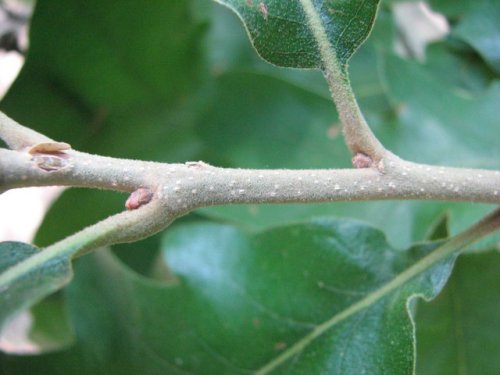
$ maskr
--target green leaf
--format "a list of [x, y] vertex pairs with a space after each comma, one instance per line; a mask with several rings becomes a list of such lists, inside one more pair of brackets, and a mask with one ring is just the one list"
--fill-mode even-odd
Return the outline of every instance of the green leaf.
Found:
[[[376, 15], [379, 0], [356, 0], [352, 1], [334, 0], [319, 3], [306, 0], [284, 2], [277, 0], [260, 1], [252, 0], [247, 1], [233, 0], [215, 0], [227, 6], [237, 13], [244, 23], [253, 45], [261, 56], [268, 61], [279, 66], [302, 68], [321, 68], [324, 64], [321, 55], [321, 48], [330, 48], [334, 53], [340, 64], [345, 64], [352, 55], [368, 36]], [[328, 47], [322, 45], [320, 34], [324, 34]], [[308, 10], [314, 13], [315, 21], [309, 20]]]
[[[497, 122], [498, 112], [496, 104], [500, 99], [500, 83], [496, 81], [481, 95], [467, 98], [436, 79], [425, 67], [415, 62], [409, 61], [388, 54], [384, 56], [383, 72], [390, 99], [398, 109], [393, 125], [379, 129], [379, 134], [393, 152], [406, 159], [423, 163], [469, 167], [496, 168], [500, 167], [500, 152], [495, 141], [500, 132]], [[421, 151], [425, 144], [425, 152]]]
[[448, 214], [445, 214], [430, 226], [428, 235], [426, 236], [427, 240], [432, 241], [443, 240], [449, 238], [450, 234], [449, 233], [449, 218]]
[[463, 0], [459, 1], [453, 0], [430, 0], [430, 5], [434, 10], [443, 14], [453, 21], [459, 20], [463, 15], [472, 10], [479, 5], [486, 4], [492, 1], [490, 0]]
[[439, 81], [451, 88], [456, 88], [457, 94], [468, 95], [480, 95], [484, 93], [494, 81], [497, 77], [493, 71], [470, 46], [462, 42], [452, 39], [447, 41], [436, 43], [427, 47], [426, 52], [426, 67], [429, 71]]
[[29, 332], [29, 339], [37, 348], [39, 352], [49, 352], [69, 347], [74, 341], [74, 334], [68, 321], [64, 301], [62, 297], [62, 293], [58, 292], [50, 296], [34, 306], [30, 311], [33, 321], [32, 325]]
[[500, 285], [498, 278], [500, 271], [500, 254], [497, 250], [485, 253], [475, 254], [465, 254], [459, 258], [449, 281], [441, 294], [431, 303], [419, 302], [416, 316], [417, 328], [417, 373], [424, 375], [453, 375], [463, 373], [474, 375], [494, 375], [500, 373], [500, 359], [496, 354], [498, 350], [498, 334], [500, 330], [500, 322], [497, 315], [500, 310]]
[[485, 60], [496, 73], [500, 73], [500, 29], [497, 21], [500, 16], [500, 3], [490, 0], [465, 0], [461, 1], [447, 0], [431, 0], [432, 7], [446, 16], [451, 24], [451, 35], [460, 38], [474, 48]]
[[43, 251], [25, 243], [13, 242], [1, 242], [0, 247], [0, 306], [0, 328], [16, 313], [31, 306], [42, 298], [59, 289], [71, 279], [72, 275], [70, 263], [70, 254], [62, 253], [47, 257]]
[[500, 19], [500, 3], [493, 1], [478, 4], [474, 9], [466, 14], [460, 22], [458, 26], [453, 30], [453, 34], [468, 42], [485, 60], [499, 75], [500, 73], [500, 25], [498, 20]]
[[82, 229], [124, 209], [124, 205], [127, 195], [115, 192], [84, 189], [69, 189], [64, 191], [54, 204], [50, 208], [45, 217], [39, 229], [35, 238], [36, 245], [43, 247], [48, 246]]
[[[38, 250], [30, 245], [9, 242], [3, 243], [0, 249], [3, 253], [0, 271], [0, 302], [2, 302], [2, 312], [0, 316], [0, 328], [4, 325], [8, 318], [20, 310], [31, 306], [49, 294], [61, 288], [68, 283], [72, 276], [71, 260], [76, 253], [89, 249], [95, 249], [100, 240], [123, 230], [126, 222], [127, 211], [102, 221], [92, 227], [88, 227], [73, 235], [42, 250]], [[127, 225], [131, 225], [129, 221]]]
[[109, 374], [183, 374], [243, 374], [260, 370], [259, 374], [317, 374], [322, 373], [351, 374], [364, 372], [404, 374], [412, 371], [414, 358], [413, 347], [413, 326], [407, 309], [408, 299], [417, 294], [431, 299], [442, 288], [450, 272], [454, 257], [429, 259], [442, 251], [438, 243], [421, 244], [406, 251], [397, 250], [388, 245], [381, 231], [360, 224], [327, 219], [318, 219], [307, 224], [286, 226], [255, 234], [249, 234], [230, 226], [211, 224], [194, 224], [177, 227], [166, 234], [164, 241], [164, 260], [178, 279], [168, 284], [159, 284], [133, 274], [107, 252], [100, 252], [77, 261], [75, 279], [66, 292], [68, 308], [78, 341], [73, 349], [48, 356], [20, 357], [2, 356], [4, 369], [21, 374], [33, 368], [48, 373], [85, 374], [100, 371]]
[[[210, 96], [211, 102], [200, 115], [197, 127], [197, 132], [205, 147], [204, 158], [207, 162], [219, 165], [247, 168], [279, 168], [290, 166], [297, 168], [329, 168], [333, 163], [348, 166], [349, 156], [341, 136], [327, 137], [328, 127], [337, 116], [328, 96], [323, 96], [305, 87], [294, 84], [288, 80], [253, 70], [246, 72], [233, 72], [222, 75], [216, 80]], [[242, 96], [241, 87], [245, 88]]]

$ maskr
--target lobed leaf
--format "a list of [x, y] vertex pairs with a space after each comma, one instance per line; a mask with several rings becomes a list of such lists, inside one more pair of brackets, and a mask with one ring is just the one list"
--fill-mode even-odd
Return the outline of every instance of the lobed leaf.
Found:
[[500, 285], [498, 278], [500, 267], [500, 253], [494, 250], [489, 252], [470, 254], [465, 254], [459, 257], [451, 277], [441, 294], [431, 303], [420, 302], [416, 311], [417, 357], [417, 374], [428, 375], [450, 375], [460, 373], [466, 373], [472, 375], [492, 375], [500, 373], [500, 358], [494, 354], [498, 349], [498, 332], [500, 332], [500, 321], [497, 314], [500, 309]]
[[2, 358], [4, 369], [20, 374], [35, 368], [46, 373], [83, 374], [99, 371], [109, 374], [157, 373], [172, 374], [291, 374], [411, 373], [414, 363], [413, 324], [408, 313], [409, 300], [415, 295], [433, 298], [446, 282], [453, 263], [453, 257], [425, 266], [422, 273], [406, 278], [409, 267], [427, 262], [425, 256], [438, 247], [439, 243], [421, 244], [405, 251], [397, 250], [389, 245], [380, 231], [357, 223], [318, 218], [306, 224], [281, 227], [251, 235], [228, 225], [208, 224], [190, 224], [174, 228], [165, 235], [163, 260], [177, 278], [164, 285], [137, 276], [105, 251], [81, 259], [76, 266], [76, 277], [66, 292], [68, 308], [78, 342], [72, 349], [47, 356]]

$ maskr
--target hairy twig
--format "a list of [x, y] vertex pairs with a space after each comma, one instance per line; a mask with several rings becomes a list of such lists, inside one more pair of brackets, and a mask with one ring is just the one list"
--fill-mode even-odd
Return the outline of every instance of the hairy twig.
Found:
[[19, 124], [0, 111], [0, 137], [12, 150], [19, 150], [39, 143], [54, 142], [53, 140], [37, 132], [23, 126]]
[[[184, 213], [199, 207], [238, 203], [259, 203], [314, 202], [399, 199], [440, 200], [500, 203], [500, 171], [439, 167], [412, 163], [402, 160], [388, 152], [375, 168], [312, 170], [254, 170], [217, 168], [201, 162], [189, 162], [185, 164], [171, 164], [119, 159], [87, 154], [70, 149], [53, 152], [39, 149], [34, 153], [28, 152], [33, 146], [19, 151], [0, 149], [0, 189], [5, 190], [19, 187], [56, 185], [98, 188], [129, 192], [144, 188], [150, 189], [155, 199], [165, 200], [165, 207], [174, 212]], [[359, 166], [363, 168], [363, 160], [358, 160]], [[136, 207], [141, 198], [131, 205]], [[19, 127], [20, 133], [25, 131], [23, 127]]]
[[[187, 211], [204, 206], [240, 203], [270, 203], [381, 200], [440, 200], [500, 203], [500, 172], [496, 171], [442, 167], [412, 163], [400, 159], [393, 155], [386, 157], [383, 172], [373, 168], [309, 170], [257, 170], [218, 168], [202, 162], [189, 162], [185, 164], [172, 164], [110, 158], [70, 150], [58, 154], [65, 156], [43, 155], [33, 156], [25, 152], [0, 149], [0, 188], [5, 190], [18, 187], [54, 185], [99, 188], [127, 192], [147, 187], [159, 197], [166, 200], [171, 208]], [[47, 170], [39, 166], [45, 159], [61, 158], [60, 169]]]
[[[53, 246], [77, 246], [76, 252], [81, 253], [106, 245], [145, 237], [163, 228], [176, 218], [196, 208], [217, 205], [241, 203], [255, 203], [320, 202], [399, 199], [440, 200], [500, 203], [500, 173], [496, 171], [438, 167], [407, 162], [385, 150], [370, 130], [361, 113], [351, 90], [344, 67], [340, 66], [321, 27], [310, 27], [319, 35], [316, 35], [325, 64], [324, 69], [342, 120], [347, 143], [354, 155], [353, 162], [355, 169], [305, 170], [253, 170], [217, 168], [201, 162], [189, 162], [185, 164], [171, 164], [119, 159], [92, 155], [72, 150], [68, 144], [58, 142], [18, 124], [0, 112], [0, 136], [11, 149], [0, 149], [0, 192], [19, 187], [56, 185], [107, 189], [132, 193], [126, 204], [127, 211], [93, 226], [88, 233], [84, 231]], [[301, 0], [311, 23], [320, 22], [309, 0]]]
[[0, 137], [8, 142], [14, 150], [0, 149], [0, 192], [17, 187], [56, 185], [107, 189], [132, 193], [125, 204], [127, 209], [85, 229], [55, 244], [11, 267], [0, 275], [0, 285], [12, 285], [51, 259], [70, 259], [101, 247], [141, 239], [160, 231], [177, 218], [196, 208], [217, 205], [240, 203], [324, 202], [387, 199], [430, 199], [500, 203], [500, 173], [496, 171], [438, 167], [411, 163], [400, 159], [388, 152], [377, 164], [377, 168], [372, 168], [368, 160], [358, 155], [353, 161], [357, 169], [308, 170], [256, 170], [217, 168], [202, 162], [190, 162], [183, 164], [172, 164], [120, 159], [87, 154], [69, 148], [67, 144], [55, 142], [35, 132], [25, 128], [5, 117], [0, 117]]
[[386, 150], [372, 132], [367, 123], [357, 103], [348, 78], [347, 67], [341, 65], [337, 57], [334, 49], [331, 45], [318, 13], [311, 0], [300, 0], [305, 13], [310, 28], [318, 45], [318, 49], [323, 63], [322, 69], [326, 79], [343, 125], [343, 129], [347, 145], [354, 156], [368, 156], [374, 163], [375, 168], [378, 162], [384, 158]]

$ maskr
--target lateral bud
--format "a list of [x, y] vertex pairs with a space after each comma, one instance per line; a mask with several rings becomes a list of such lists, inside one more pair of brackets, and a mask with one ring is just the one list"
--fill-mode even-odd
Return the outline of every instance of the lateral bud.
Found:
[[138, 208], [150, 202], [153, 196], [153, 193], [150, 189], [146, 188], [140, 188], [131, 193], [125, 204], [125, 207], [129, 210], [133, 210]]
[[372, 167], [373, 162], [372, 158], [365, 154], [360, 152], [357, 152], [352, 159], [352, 163], [355, 168], [368, 168]]
[[32, 155], [39, 154], [45, 154], [60, 153], [65, 151], [71, 149], [71, 146], [69, 144], [62, 142], [45, 142], [43, 143], [38, 143], [34, 145], [33, 145], [28, 149], [28, 153]]
[[60, 142], [46, 142], [44, 143], [38, 143], [32, 146], [28, 149], [28, 153], [32, 155], [31, 160], [35, 163], [37, 167], [47, 172], [52, 172], [60, 170], [69, 166], [70, 164], [68, 155], [64, 152], [72, 148], [69, 144]]

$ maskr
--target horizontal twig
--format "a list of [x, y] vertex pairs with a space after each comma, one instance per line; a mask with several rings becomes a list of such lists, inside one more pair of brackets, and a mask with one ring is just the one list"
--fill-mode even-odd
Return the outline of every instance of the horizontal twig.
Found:
[[[438, 200], [500, 203], [500, 171], [443, 167], [411, 163], [388, 154], [383, 161], [383, 167], [351, 169], [297, 170], [258, 170], [219, 168], [200, 162], [189, 162], [185, 164], [172, 164], [110, 158], [70, 150], [53, 155], [31, 155], [25, 152], [0, 149], [0, 189], [5, 190], [18, 187], [54, 185], [97, 188], [131, 192], [141, 187], [147, 187], [159, 198], [166, 200], [172, 209], [183, 211], [205, 206], [241, 203], [271, 203], [353, 201], [368, 200]], [[53, 169], [44, 169], [44, 157], [49, 161], [56, 157], [62, 160], [53, 162]]]

